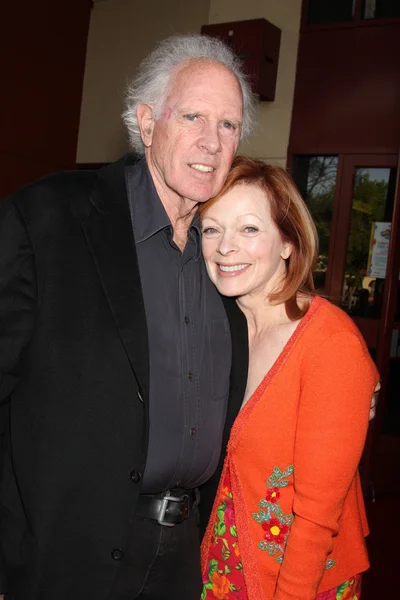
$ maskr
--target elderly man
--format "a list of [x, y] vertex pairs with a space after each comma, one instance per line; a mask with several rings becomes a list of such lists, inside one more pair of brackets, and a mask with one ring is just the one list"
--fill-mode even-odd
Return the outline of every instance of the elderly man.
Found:
[[239, 62], [221, 42], [201, 36], [180, 36], [164, 41], [144, 62], [129, 89], [124, 117], [135, 154], [101, 170], [52, 175], [21, 190], [0, 205], [0, 396], [7, 422], [2, 448], [0, 539], [1, 549], [0, 590], [15, 600], [192, 600], [199, 600], [201, 590], [199, 559], [199, 518], [207, 519], [222, 458], [221, 450], [242, 400], [247, 374], [247, 333], [243, 317], [232, 301], [223, 301], [207, 278], [201, 255], [196, 206], [220, 191], [242, 135], [250, 130], [253, 99]]

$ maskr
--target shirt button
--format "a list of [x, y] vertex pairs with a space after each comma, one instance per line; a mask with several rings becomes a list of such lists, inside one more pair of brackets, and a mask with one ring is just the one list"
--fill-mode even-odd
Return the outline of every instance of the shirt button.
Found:
[[193, 377], [193, 373], [191, 371], [189, 372], [188, 373], [188, 377], [189, 381], [192, 381]]
[[186, 316], [185, 315], [184, 320], [185, 324], [188, 325], [189, 323], [189, 318]]
[[114, 560], [118, 561], [122, 560], [122, 559], [124, 555], [121, 549], [113, 549], [111, 553], [111, 555]]
[[131, 480], [135, 483], [139, 483], [141, 480], [141, 475], [139, 471], [135, 470], [133, 470], [132, 472], [131, 470], [130, 476]]
[[190, 434], [193, 438], [194, 437], [196, 433], [196, 429], [195, 428], [191, 428], [190, 430]]

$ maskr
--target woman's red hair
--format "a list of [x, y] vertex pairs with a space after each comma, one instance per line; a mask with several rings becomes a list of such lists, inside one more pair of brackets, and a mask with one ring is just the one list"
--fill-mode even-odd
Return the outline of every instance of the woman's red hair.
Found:
[[[308, 308], [310, 298], [315, 292], [312, 274], [318, 250], [318, 239], [316, 229], [310, 214], [290, 175], [282, 168], [275, 165], [269, 165], [262, 161], [239, 156], [234, 159], [232, 167], [222, 188], [218, 195], [206, 202], [200, 205], [199, 211], [201, 220], [211, 206], [236, 185], [257, 185], [264, 191], [270, 206], [271, 216], [282, 237], [283, 241], [291, 243], [292, 249], [291, 255], [286, 261], [286, 276], [280, 289], [269, 296], [269, 300], [275, 304], [285, 303], [290, 319], [296, 319], [304, 315]], [[301, 307], [298, 305], [301, 297]]]

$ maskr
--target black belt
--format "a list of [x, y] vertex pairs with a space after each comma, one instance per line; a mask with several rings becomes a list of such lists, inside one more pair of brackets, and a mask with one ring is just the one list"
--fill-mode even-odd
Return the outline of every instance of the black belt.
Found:
[[199, 504], [200, 498], [200, 494], [198, 488], [188, 490], [180, 489], [168, 490], [159, 494], [140, 494], [135, 513], [135, 516], [139, 516], [156, 520], [160, 525], [167, 526], [173, 526], [180, 523], [188, 518], [192, 510]]

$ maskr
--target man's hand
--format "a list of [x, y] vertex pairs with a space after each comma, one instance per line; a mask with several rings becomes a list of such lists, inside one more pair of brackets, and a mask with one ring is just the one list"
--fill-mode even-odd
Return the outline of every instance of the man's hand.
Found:
[[[369, 421], [370, 421], [375, 417], [378, 398], [379, 392], [381, 388], [381, 386], [380, 382], [378, 382], [375, 388], [373, 396], [371, 400], [370, 410], [369, 417]], [[2, 600], [1, 596], [0, 595], [0, 600]]]

